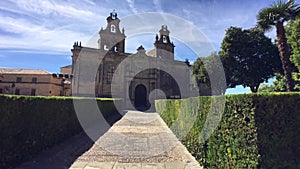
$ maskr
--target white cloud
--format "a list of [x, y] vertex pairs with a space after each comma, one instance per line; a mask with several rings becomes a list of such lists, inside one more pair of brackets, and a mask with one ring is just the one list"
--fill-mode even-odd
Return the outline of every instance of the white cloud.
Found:
[[88, 4], [92, 5], [96, 5], [96, 3], [92, 0], [82, 0]]
[[26, 22], [26, 20], [22, 19], [17, 19], [9, 17], [4, 17], [0, 16], [0, 29], [9, 32], [17, 34], [18, 35], [14, 36], [4, 35], [0, 34], [1, 39], [0, 44], [0, 48], [14, 48], [31, 49], [35, 49], [39, 50], [43, 49], [49, 51], [57, 51], [66, 52], [66, 49], [70, 49], [73, 41], [77, 39], [87, 40], [88, 36], [82, 33], [70, 30], [57, 28], [58, 29], [48, 29], [45, 27]]
[[6, 4], [0, 4], [0, 10], [8, 12], [17, 14], [22, 15], [27, 15], [27, 13], [25, 11], [19, 10], [14, 7], [12, 7]]
[[136, 8], [135, 7], [134, 0], [126, 0], [132, 12], [136, 14], [137, 13], [138, 13]]
[[[36, 0], [18, 0], [16, 1], [11, 1], [16, 5], [22, 10], [33, 13], [41, 15], [54, 15], [67, 17], [76, 18], [82, 20], [84, 19], [93, 17], [95, 15], [91, 11], [79, 9], [71, 6], [70, 3], [65, 4], [59, 3], [57, 3], [62, 1], [56, 1], [58, 2], [53, 1], [43, 0], [44, 1]], [[80, 2], [79, 5], [80, 7]]]
[[161, 7], [160, 0], [153, 0], [153, 3], [157, 12], [162, 12], [163, 11]]
[[[42, 1], [32, 0], [28, 1], [23, 0], [11, 1], [0, 2], [0, 22], [0, 49], [25, 49], [31, 51], [36, 50], [41, 53], [41, 49], [49, 53], [61, 52], [62, 53], [70, 52], [70, 48], [72, 47], [74, 41], [82, 41], [82, 44], [86, 43], [91, 36], [99, 30], [100, 26], [105, 25], [105, 15], [107, 15], [106, 11], [101, 8], [95, 7], [95, 3], [91, 0], [79, 1], [72, 4], [64, 4], [59, 1]], [[95, 15], [93, 8], [101, 9]], [[79, 7], [71, 7], [75, 4]]]
[[[45, 0], [41, 1], [37, 0], [12, 0], [0, 2], [0, 9], [4, 10], [0, 13], [0, 29], [11, 34], [0, 33], [1, 42], [0, 43], [0, 48], [14, 48], [39, 49], [61, 51], [69, 51], [75, 40], [80, 40], [86, 42], [101, 26], [105, 27], [106, 23], [105, 19], [112, 9], [116, 9], [121, 18], [128, 14], [137, 13], [141, 11], [139, 7], [147, 8], [164, 12], [170, 12], [175, 15], [184, 18], [189, 22], [197, 26], [204, 35], [203, 39], [206, 37], [212, 42], [217, 50], [218, 50], [227, 28], [232, 25], [234, 26], [249, 27], [255, 25], [255, 17], [256, 13], [249, 13], [253, 7], [259, 8], [255, 5], [250, 6], [245, 12], [241, 12], [246, 9], [225, 9], [220, 2], [215, 1], [210, 4], [198, 1], [180, 2], [170, 2], [158, 0], [151, 0], [152, 6], [146, 6], [133, 0], [110, 2], [87, 0], [61, 1], [55, 0]], [[170, 21], [163, 20], [157, 21], [156, 17], [151, 20], [146, 21], [142, 20], [137, 24], [133, 21], [135, 27], [129, 26], [121, 21], [121, 26], [126, 25], [125, 30], [127, 35], [132, 35], [132, 30], [145, 29], [146, 26], [136, 27], [136, 25], [144, 25], [149, 24], [146, 22], [152, 22], [152, 27], [147, 28], [144, 33], [157, 33], [162, 24], [166, 24], [170, 27], [171, 35], [177, 37], [176, 32], [185, 36], [184, 40], [192, 43], [200, 40], [195, 39], [193, 29], [188, 29], [183, 25], [178, 26]], [[144, 45], [145, 41], [141, 40], [131, 44], [125, 45], [134, 49], [140, 44], [146, 46], [152, 46], [154, 38], [151, 41]], [[6, 15], [5, 11], [12, 13], [20, 15], [18, 16]], [[121, 9], [117, 9], [118, 5]], [[166, 5], [169, 5], [167, 10]]]

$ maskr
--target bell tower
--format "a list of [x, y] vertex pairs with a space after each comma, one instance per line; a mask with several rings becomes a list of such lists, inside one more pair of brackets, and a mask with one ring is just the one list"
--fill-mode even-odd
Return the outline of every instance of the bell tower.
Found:
[[126, 52], [125, 51], [125, 40], [126, 36], [125, 35], [125, 31], [123, 27], [122, 32], [120, 30], [119, 26], [120, 20], [117, 16], [117, 13], [114, 11], [109, 14], [111, 15], [107, 17], [107, 25], [105, 29], [104, 30], [101, 26], [101, 30], [99, 31], [99, 35], [100, 37], [98, 41], [98, 48], [102, 50], [111, 51], [122, 53]]
[[155, 53], [157, 58], [158, 57], [164, 59], [174, 60], [174, 49], [175, 45], [170, 41], [170, 37], [169, 36], [170, 32], [167, 28], [167, 25], [162, 25], [162, 26], [159, 32], [159, 36], [157, 35], [156, 34], [156, 39], [154, 43], [155, 49]]

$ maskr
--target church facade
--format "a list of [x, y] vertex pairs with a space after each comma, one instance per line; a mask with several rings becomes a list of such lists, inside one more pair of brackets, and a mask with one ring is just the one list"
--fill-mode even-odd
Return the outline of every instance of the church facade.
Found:
[[154, 99], [160, 99], [164, 98], [169, 99], [190, 97], [192, 89], [191, 80], [191, 70], [189, 64], [183, 61], [174, 60], [174, 50], [175, 46], [170, 38], [170, 32], [166, 25], [162, 25], [158, 33], [154, 39], [154, 48], [147, 53], [142, 45], [138, 47], [136, 53], [127, 53], [125, 50], [125, 41], [126, 37], [124, 28], [120, 30], [120, 20], [114, 11], [107, 18], [107, 23], [106, 28], [101, 28], [99, 32], [98, 48], [83, 47], [81, 43], [75, 42], [72, 49], [72, 66], [69, 66], [73, 75], [73, 84], [72, 91], [73, 95], [85, 95], [89, 96], [93, 95], [97, 97], [111, 97], [124, 99], [126, 107], [134, 107], [140, 110], [146, 110], [153, 106]]

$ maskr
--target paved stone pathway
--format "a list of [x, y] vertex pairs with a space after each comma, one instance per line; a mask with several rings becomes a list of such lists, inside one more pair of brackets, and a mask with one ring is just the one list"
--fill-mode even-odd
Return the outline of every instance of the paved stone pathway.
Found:
[[17, 169], [65, 169], [69, 168], [74, 169], [196, 169], [201, 168], [198, 163], [181, 143], [177, 139], [157, 113], [146, 113], [135, 111], [129, 111], [124, 115], [122, 119], [117, 122], [107, 131], [94, 143], [87, 137], [85, 133], [80, 134], [67, 140], [63, 143], [41, 154], [35, 159], [25, 163], [18, 167]]
[[83, 154], [72, 164], [71, 169], [147, 169], [192, 169], [201, 168], [198, 163], [181, 143], [177, 139], [157, 113], [146, 113], [135, 111], [129, 111], [123, 118], [112, 126], [103, 136], [99, 138], [91, 148]]

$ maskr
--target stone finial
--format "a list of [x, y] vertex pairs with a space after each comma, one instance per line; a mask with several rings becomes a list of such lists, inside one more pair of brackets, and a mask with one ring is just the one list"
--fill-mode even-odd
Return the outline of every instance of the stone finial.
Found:
[[145, 50], [143, 46], [142, 45], [138, 47], [137, 50], [137, 51], [144, 50]]
[[189, 59], [185, 59], [185, 64], [190, 67], [191, 65]]
[[143, 56], [146, 52], [146, 51], [142, 45], [138, 47], [137, 50], [138, 55], [139, 54], [143, 54]]
[[114, 9], [113, 12], [110, 13], [110, 17], [114, 20], [115, 19], [117, 19], [117, 14]]

